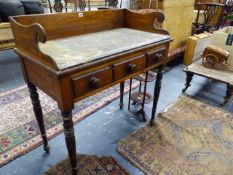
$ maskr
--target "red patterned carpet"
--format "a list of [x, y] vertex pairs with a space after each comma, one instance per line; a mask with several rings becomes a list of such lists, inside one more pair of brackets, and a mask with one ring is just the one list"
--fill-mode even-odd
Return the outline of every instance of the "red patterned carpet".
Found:
[[[124, 170], [112, 157], [102, 157], [83, 155], [77, 155], [78, 164], [77, 162], [78, 168], [78, 174], [81, 175], [129, 175], [129, 173]], [[44, 174], [46, 175], [71, 175], [71, 170], [69, 162], [69, 159], [67, 159], [62, 161], [55, 166], [53, 167]]]
[[[0, 166], [5, 164], [11, 160], [33, 149], [42, 144], [42, 138], [41, 140], [39, 129], [32, 110], [32, 107], [27, 88], [25, 86], [0, 94], [0, 114], [1, 118], [0, 127]], [[73, 119], [75, 123], [80, 121], [94, 112], [103, 107], [112, 101], [119, 97], [119, 85], [116, 85], [95, 95], [85, 99], [75, 104], [75, 108], [73, 111]], [[57, 108], [56, 102], [49, 97], [43, 92], [39, 91], [41, 105], [43, 109], [45, 125], [47, 131], [47, 135], [49, 140], [63, 131], [62, 123], [62, 119], [60, 115], [60, 112]], [[138, 86], [138, 83], [134, 83], [132, 87], [134, 88]], [[126, 92], [130, 89], [126, 85], [125, 92]]]

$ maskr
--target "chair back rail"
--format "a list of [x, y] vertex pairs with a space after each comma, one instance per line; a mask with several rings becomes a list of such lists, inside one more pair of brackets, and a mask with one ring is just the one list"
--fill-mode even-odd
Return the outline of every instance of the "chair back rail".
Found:
[[[205, 31], [207, 31], [209, 32], [217, 30], [221, 27], [223, 26], [224, 16], [226, 6], [225, 4], [217, 3], [213, 3], [209, 2], [205, 3], [201, 3], [197, 2], [196, 4], [197, 10], [197, 16], [195, 21], [194, 26], [198, 32], [198, 33], [195, 34], [202, 33]], [[202, 25], [199, 21], [200, 14], [202, 11], [204, 18], [204, 22]]]

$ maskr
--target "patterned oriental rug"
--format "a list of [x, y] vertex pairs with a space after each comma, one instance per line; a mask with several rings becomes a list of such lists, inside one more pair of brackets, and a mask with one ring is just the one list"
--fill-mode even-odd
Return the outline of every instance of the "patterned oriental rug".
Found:
[[[124, 170], [113, 158], [109, 157], [102, 157], [83, 155], [79, 155], [77, 156], [78, 162], [78, 173], [81, 175], [129, 175], [129, 173]], [[66, 159], [57, 164], [55, 167], [53, 167], [46, 172], [45, 173], [44, 175], [71, 175], [71, 170], [69, 162], [69, 159]]]
[[167, 108], [164, 112], [158, 115], [154, 127], [146, 126], [138, 130], [126, 139], [119, 142], [118, 146], [118, 150], [125, 158], [130, 160], [133, 164], [142, 170], [145, 174], [152, 175], [158, 174], [165, 175], [227, 175], [232, 174], [233, 170], [233, 114], [225, 111], [221, 109], [199, 101], [187, 96], [183, 96], [178, 100]]
[[[40, 133], [33, 111], [27, 87], [25, 86], [0, 94], [0, 159], [0, 167], [19, 156], [33, 149], [42, 144]], [[80, 121], [94, 112], [105, 106], [120, 96], [119, 84], [108, 89], [94, 95], [79, 102], [75, 104], [75, 108], [73, 111], [73, 121], [76, 123]], [[62, 120], [60, 112], [57, 107], [57, 103], [49, 97], [43, 92], [39, 91], [40, 99], [43, 110], [44, 116], [44, 120], [48, 138], [50, 139], [57, 135], [63, 131]], [[132, 83], [132, 88], [136, 88], [138, 86], [138, 82]], [[126, 82], [125, 88], [125, 92], [128, 92], [129, 88], [128, 84]]]

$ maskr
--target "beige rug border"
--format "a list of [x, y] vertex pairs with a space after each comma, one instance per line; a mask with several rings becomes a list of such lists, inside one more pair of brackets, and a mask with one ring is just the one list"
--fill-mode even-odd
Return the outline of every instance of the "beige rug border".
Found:
[[[196, 100], [208, 105], [212, 105], [210, 106], [212, 107], [219, 110], [223, 112], [225, 112], [231, 115], [233, 114], [233, 113], [232, 113], [217, 106], [215, 106], [208, 101], [204, 99], [199, 99], [201, 98], [195, 97], [187, 94], [183, 94], [183, 92], [176, 100], [166, 106], [163, 111], [156, 114], [155, 121], [157, 117], [157, 116], [161, 115], [166, 112], [170, 109], [178, 102], [183, 98], [188, 98], [194, 100]], [[130, 163], [134, 166], [135, 166], [141, 171], [147, 174], [150, 174], [150, 172], [149, 172], [142, 167], [137, 163], [138, 162], [132, 159], [134, 158], [127, 156], [127, 154], [118, 146], [119, 142], [126, 140], [132, 136], [136, 134], [137, 130], [141, 129], [147, 125], [149, 125], [150, 124], [146, 124], [138, 128], [125, 138], [122, 139], [118, 141], [117, 146], [117, 150], [126, 160], [130, 161]]]

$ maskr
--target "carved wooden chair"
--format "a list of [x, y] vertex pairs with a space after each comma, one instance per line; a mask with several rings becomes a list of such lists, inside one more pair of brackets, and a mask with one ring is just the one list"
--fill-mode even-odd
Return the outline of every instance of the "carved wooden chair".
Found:
[[226, 5], [225, 10], [226, 16], [232, 15], [233, 13], [233, 0], [228, 0], [227, 2], [226, 0]]
[[[116, 8], [118, 4], [118, 0], [87, 0], [88, 8], [88, 10], [91, 10], [91, 6], [92, 8], [93, 6], [100, 10], [103, 9]], [[120, 6], [121, 8], [121, 5]]]
[[233, 4], [233, 0], [224, 0], [224, 3], [227, 4]]
[[[53, 7], [56, 12], [61, 12], [64, 10], [62, 9], [65, 8], [65, 12], [68, 12], [68, 9], [69, 7], [74, 8], [74, 9], [77, 13], [78, 9], [79, 6], [80, 11], [85, 11], [86, 5], [86, 4], [85, 0], [63, 0], [64, 3], [64, 7], [63, 7], [62, 2], [62, 0], [56, 0], [54, 1], [54, 5]], [[51, 2], [52, 1], [48, 0], [50, 9], [51, 14], [53, 12]], [[72, 4], [70, 5], [68, 7], [68, 4]]]
[[[231, 25], [232, 27], [233, 23], [233, 22], [231, 18], [232, 18], [233, 14], [233, 0], [224, 0], [227, 1], [223, 3], [225, 3], [225, 9], [223, 15], [223, 19], [222, 26], [226, 26]], [[229, 19], [230, 16], [230, 21]]]
[[106, 6], [113, 7], [117, 7], [118, 3], [118, 0], [105, 0], [105, 2]]
[[[199, 34], [205, 32], [203, 31], [212, 32], [219, 29], [222, 26], [225, 8], [225, 4], [215, 3], [199, 3], [199, 2], [195, 4], [195, 5], [197, 9], [197, 16], [195, 21], [193, 24], [193, 34]], [[202, 23], [199, 22], [199, 19], [201, 11], [202, 11], [204, 18], [204, 22]]]
[[85, 0], [65, 0], [65, 10], [67, 13], [68, 9], [68, 4], [72, 4], [73, 5], [69, 7], [74, 7], [74, 8], [77, 13], [78, 9], [79, 6], [80, 11], [85, 11], [86, 5]]

